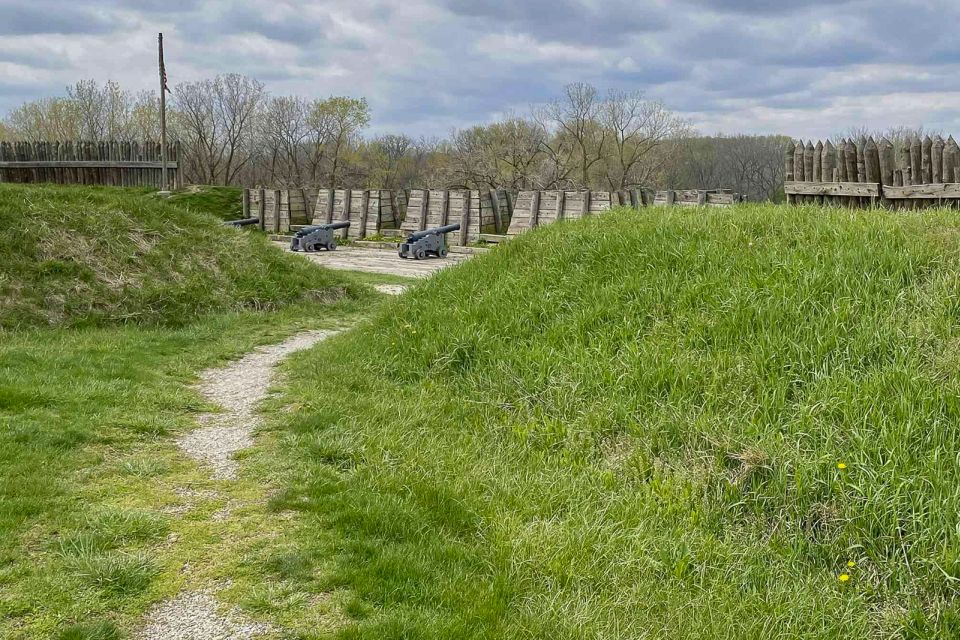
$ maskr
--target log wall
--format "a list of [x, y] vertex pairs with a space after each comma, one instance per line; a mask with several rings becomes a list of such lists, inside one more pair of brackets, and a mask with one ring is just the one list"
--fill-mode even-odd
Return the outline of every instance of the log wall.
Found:
[[858, 207], [877, 206], [912, 209], [933, 206], [960, 206], [960, 147], [951, 135], [948, 139], [927, 137], [908, 140], [896, 146], [884, 137], [878, 142], [871, 137], [859, 140], [820, 141], [816, 143], [799, 141], [788, 146], [784, 156], [785, 192], [789, 203]]
[[[23, 183], [87, 184], [126, 187], [143, 187], [164, 188], [160, 159], [162, 146], [157, 142], [105, 142], [69, 141], [65, 142], [24, 142], [0, 143], [0, 182]], [[170, 187], [181, 188], [182, 180], [178, 164], [180, 156], [180, 144], [176, 142], [167, 144], [167, 168]]]

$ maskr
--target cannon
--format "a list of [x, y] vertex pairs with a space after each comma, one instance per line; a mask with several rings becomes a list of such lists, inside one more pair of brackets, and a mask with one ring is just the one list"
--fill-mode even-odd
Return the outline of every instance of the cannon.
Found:
[[254, 217], [252, 218], [240, 219], [236, 220], [226, 221], [223, 223], [225, 226], [238, 227], [250, 226], [254, 225], [259, 224], [259, 218]]
[[350, 226], [349, 220], [325, 224], [308, 226], [299, 230], [291, 240], [290, 250], [297, 251], [314, 252], [324, 248], [329, 251], [335, 250], [337, 246], [335, 232], [340, 229], [344, 229]]
[[459, 230], [461, 224], [452, 224], [409, 234], [407, 240], [399, 246], [399, 257], [404, 258], [424, 259], [427, 255], [435, 255], [442, 258], [446, 256], [448, 252], [444, 234]]

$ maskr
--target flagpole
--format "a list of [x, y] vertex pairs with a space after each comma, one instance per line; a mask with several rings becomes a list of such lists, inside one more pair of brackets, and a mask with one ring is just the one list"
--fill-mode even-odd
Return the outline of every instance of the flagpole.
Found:
[[169, 184], [167, 162], [166, 121], [166, 104], [165, 95], [167, 90], [165, 69], [163, 55], [163, 36], [160, 32], [158, 38], [159, 59], [160, 93], [160, 114], [161, 136], [161, 148], [160, 152], [161, 166], [161, 190], [165, 192], [169, 192]]

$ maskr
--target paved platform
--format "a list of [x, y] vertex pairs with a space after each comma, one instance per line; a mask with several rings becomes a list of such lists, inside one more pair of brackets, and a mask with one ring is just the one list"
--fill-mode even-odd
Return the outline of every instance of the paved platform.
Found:
[[[320, 251], [312, 253], [294, 252], [298, 255], [316, 262], [328, 268], [386, 274], [415, 278], [427, 277], [440, 269], [457, 264], [471, 257], [470, 255], [449, 253], [446, 258], [430, 258], [423, 260], [401, 259], [394, 249], [386, 249], [356, 248], [342, 245], [332, 252]], [[283, 243], [275, 242], [285, 250], [289, 252], [289, 246]]]

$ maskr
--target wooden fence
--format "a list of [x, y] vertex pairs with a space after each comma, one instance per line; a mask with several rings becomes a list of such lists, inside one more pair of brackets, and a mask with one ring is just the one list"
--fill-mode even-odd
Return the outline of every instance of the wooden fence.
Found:
[[928, 136], [923, 139], [915, 138], [897, 146], [885, 138], [878, 143], [872, 137], [862, 140], [841, 140], [836, 145], [831, 141], [813, 143], [809, 141], [788, 145], [784, 160], [786, 177], [785, 190], [788, 202], [799, 204], [810, 203], [858, 207], [869, 206], [884, 206], [896, 208], [920, 208], [930, 206], [960, 206], [960, 147], [951, 135], [945, 142], [939, 135], [935, 139]]
[[[0, 182], [33, 183], [83, 184], [134, 187], [164, 188], [160, 158], [161, 144], [156, 142], [102, 142], [73, 141], [69, 142], [24, 142], [0, 143]], [[167, 163], [170, 185], [176, 188], [183, 186], [178, 163], [180, 158], [180, 144], [176, 142], [167, 144]]]
[[637, 208], [648, 206], [730, 206], [742, 200], [729, 190], [652, 191], [640, 189], [621, 192], [595, 191], [522, 191], [514, 193], [501, 189], [479, 190], [359, 190], [302, 188], [298, 189], [245, 189], [243, 196], [244, 217], [258, 217], [262, 229], [275, 233], [287, 233], [298, 226], [348, 220], [351, 224], [342, 237], [363, 238], [380, 234], [389, 235], [403, 234], [452, 223], [462, 225], [456, 243], [463, 245], [483, 239], [496, 240], [563, 219], [574, 219], [622, 206]]

